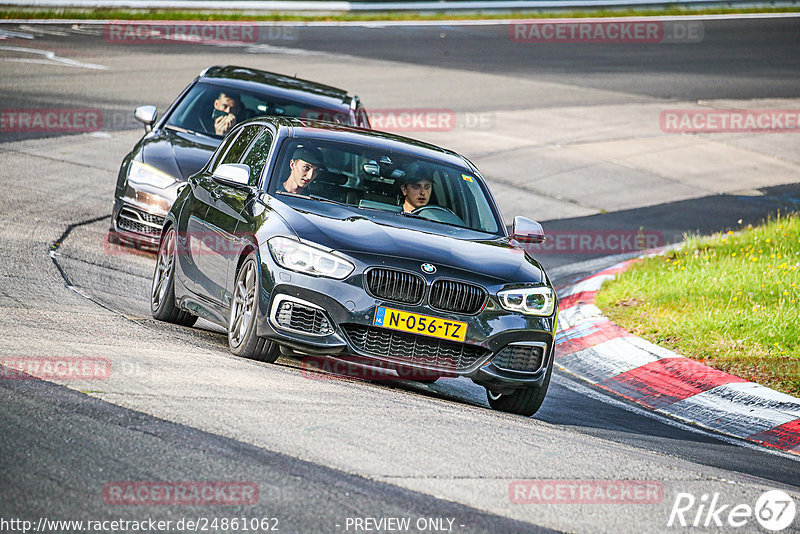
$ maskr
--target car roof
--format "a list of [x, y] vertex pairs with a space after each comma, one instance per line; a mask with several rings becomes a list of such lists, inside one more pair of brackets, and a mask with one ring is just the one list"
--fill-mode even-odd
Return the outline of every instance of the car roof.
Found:
[[279, 129], [279, 133], [289, 137], [311, 137], [323, 140], [350, 142], [362, 144], [367, 140], [373, 147], [402, 151], [423, 158], [433, 159], [469, 169], [474, 168], [464, 157], [457, 153], [426, 142], [390, 133], [336, 123], [300, 118], [270, 116], [253, 118], [242, 123], [270, 122]]
[[353, 98], [344, 90], [312, 81], [246, 67], [228, 65], [209, 67], [200, 74], [200, 80], [223, 85], [227, 87], [263, 93], [267, 92], [276, 96], [281, 96], [289, 100], [304, 102], [327, 109], [349, 109]]

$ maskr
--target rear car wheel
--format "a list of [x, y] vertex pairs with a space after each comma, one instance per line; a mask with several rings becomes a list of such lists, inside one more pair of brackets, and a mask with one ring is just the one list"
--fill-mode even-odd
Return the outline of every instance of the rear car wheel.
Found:
[[251, 252], [242, 264], [237, 272], [228, 330], [228, 340], [231, 353], [239, 356], [269, 363], [275, 362], [280, 354], [278, 344], [265, 338], [259, 338], [256, 334], [256, 324], [259, 293], [258, 291], [259, 283], [257, 256], [255, 252]]
[[174, 227], [169, 227], [165, 233], [160, 243], [156, 266], [154, 272], [151, 290], [151, 314], [155, 319], [185, 326], [191, 326], [196, 322], [197, 317], [175, 306], [174, 283], [175, 264], [177, 237]]
[[494, 393], [487, 388], [487, 395], [488, 401], [491, 407], [496, 410], [530, 417], [538, 411], [544, 401], [551, 377], [552, 369], [552, 360], [546, 372], [545, 380], [542, 385], [538, 387], [531, 387], [518, 389], [509, 394], [504, 394]]

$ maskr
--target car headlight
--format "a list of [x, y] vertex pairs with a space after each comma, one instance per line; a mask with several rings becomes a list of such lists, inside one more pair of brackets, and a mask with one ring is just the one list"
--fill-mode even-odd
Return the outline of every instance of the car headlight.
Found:
[[355, 268], [353, 264], [346, 260], [328, 252], [287, 237], [278, 236], [269, 240], [268, 245], [273, 258], [281, 266], [287, 269], [311, 275], [342, 279], [346, 278]]
[[177, 181], [174, 177], [148, 165], [135, 160], [131, 162], [128, 172], [128, 181], [134, 183], [151, 185], [152, 186], [163, 189], [171, 185]]
[[504, 290], [497, 293], [501, 304], [506, 310], [520, 312], [526, 314], [540, 316], [548, 316], [553, 313], [555, 304], [555, 296], [551, 287], [530, 287], [526, 288]]

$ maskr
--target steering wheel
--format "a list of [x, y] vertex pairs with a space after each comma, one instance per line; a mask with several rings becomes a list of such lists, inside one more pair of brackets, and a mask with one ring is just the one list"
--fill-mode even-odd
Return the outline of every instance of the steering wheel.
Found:
[[463, 220], [457, 215], [449, 209], [441, 206], [431, 205], [426, 205], [413, 210], [412, 213], [432, 221], [460, 225], [464, 225]]
[[209, 126], [209, 125], [204, 118], [200, 117], [198, 117], [198, 123], [201, 127], [202, 128], [202, 132], [201, 133], [207, 134], [213, 132], [215, 133], [215, 128], [214, 130], [213, 124]]

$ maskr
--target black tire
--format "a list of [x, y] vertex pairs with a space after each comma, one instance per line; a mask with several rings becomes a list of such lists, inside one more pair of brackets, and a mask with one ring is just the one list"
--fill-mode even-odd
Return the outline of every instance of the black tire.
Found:
[[496, 410], [530, 417], [538, 411], [544, 401], [549, 385], [553, 365], [551, 360], [546, 373], [545, 379], [542, 386], [517, 389], [513, 393], [507, 394], [495, 394], [487, 388], [487, 395], [488, 401], [491, 407]]
[[164, 234], [159, 247], [150, 295], [151, 314], [155, 319], [185, 326], [191, 326], [197, 321], [197, 317], [179, 308], [175, 304], [174, 286], [175, 266], [175, 248], [177, 244], [177, 236], [174, 228], [170, 226]]
[[230, 352], [235, 355], [259, 361], [270, 363], [275, 362], [280, 354], [280, 350], [278, 344], [265, 338], [259, 338], [256, 334], [257, 313], [259, 293], [259, 276], [257, 256], [255, 252], [251, 252], [242, 264], [237, 272], [228, 327], [228, 339]]

